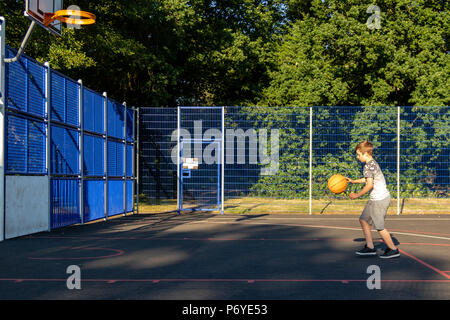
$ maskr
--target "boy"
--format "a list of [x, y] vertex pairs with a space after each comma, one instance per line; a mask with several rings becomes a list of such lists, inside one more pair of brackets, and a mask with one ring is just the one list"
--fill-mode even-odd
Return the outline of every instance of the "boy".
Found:
[[395, 246], [389, 233], [384, 226], [384, 221], [391, 199], [390, 194], [387, 188], [384, 176], [378, 164], [373, 158], [373, 144], [366, 140], [360, 143], [356, 147], [356, 153], [359, 161], [366, 163], [363, 170], [364, 178], [354, 180], [346, 178], [350, 183], [365, 183], [365, 187], [357, 193], [351, 193], [349, 196], [352, 200], [360, 197], [370, 191], [370, 197], [359, 219], [366, 241], [366, 245], [360, 250], [355, 253], [358, 255], [376, 255], [377, 253], [373, 243], [370, 225], [373, 224], [387, 246], [387, 248], [384, 253], [380, 255], [380, 258], [394, 258], [400, 256], [399, 249]]

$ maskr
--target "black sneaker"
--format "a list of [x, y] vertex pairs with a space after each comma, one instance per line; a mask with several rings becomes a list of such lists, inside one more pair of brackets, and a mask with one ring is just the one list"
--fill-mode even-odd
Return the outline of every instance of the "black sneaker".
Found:
[[380, 258], [388, 259], [391, 258], [399, 257], [400, 255], [399, 250], [397, 249], [393, 250], [389, 248], [387, 248], [383, 254], [379, 255]]
[[373, 249], [367, 247], [367, 243], [361, 250], [354, 252], [358, 255], [367, 256], [372, 256], [377, 254], [377, 252], [375, 248], [371, 248]]

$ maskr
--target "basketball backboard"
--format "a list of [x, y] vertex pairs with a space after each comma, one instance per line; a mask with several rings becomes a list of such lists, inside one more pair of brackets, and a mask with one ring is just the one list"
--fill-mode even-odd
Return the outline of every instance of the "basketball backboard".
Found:
[[40, 24], [44, 28], [58, 35], [61, 35], [62, 25], [60, 21], [56, 20], [48, 26], [44, 26], [44, 13], [53, 13], [63, 9], [63, 0], [25, 0], [25, 16], [26, 16]]

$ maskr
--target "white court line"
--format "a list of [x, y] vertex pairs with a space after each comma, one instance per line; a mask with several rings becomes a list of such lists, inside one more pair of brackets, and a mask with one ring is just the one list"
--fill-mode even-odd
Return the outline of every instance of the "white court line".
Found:
[[[332, 226], [328, 226], [302, 225], [289, 224], [275, 223], [267, 223], [250, 221], [242, 222], [235, 222], [231, 221], [227, 222], [222, 221], [218, 222], [209, 220], [210, 221], [194, 221], [188, 223], [204, 223], [227, 224], [238, 224], [243, 225], [241, 224], [256, 225], [273, 225], [297, 227], [308, 227], [312, 228], [333, 229], [344, 230], [361, 231], [361, 228], [344, 227]], [[437, 239], [450, 241], [450, 237], [446, 237], [429, 235], [412, 233], [398, 232], [396, 231], [391, 233], [396, 235], [399, 234], [403, 235], [420, 237]], [[376, 231], [375, 229], [371, 231]]]
[[[279, 217], [258, 217], [257, 220], [309, 220], [313, 221], [318, 220], [330, 220], [334, 221], [345, 220], [350, 220], [354, 221], [358, 220], [360, 214], [355, 214], [355, 217], [349, 218], [344, 218], [322, 217]], [[387, 216], [385, 220], [390, 220], [413, 221], [450, 221], [450, 218], [408, 218], [393, 216]], [[231, 217], [225, 217], [221, 218], [217, 217], [220, 220], [235, 219]], [[243, 220], [247, 220], [246, 216], [242, 216], [241, 219]], [[249, 220], [256, 219], [249, 216]]]

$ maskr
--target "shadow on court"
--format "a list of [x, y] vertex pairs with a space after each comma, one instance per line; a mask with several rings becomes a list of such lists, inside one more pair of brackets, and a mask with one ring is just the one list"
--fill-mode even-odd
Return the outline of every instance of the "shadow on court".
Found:
[[[0, 299], [121, 299], [212, 300], [279, 299], [288, 300], [311, 299], [450, 299], [450, 235], [445, 233], [449, 228], [450, 219], [440, 216], [429, 218], [407, 216], [388, 219], [387, 225], [402, 253], [400, 258], [384, 260], [377, 257], [358, 257], [353, 253], [364, 244], [357, 216], [251, 215], [220, 215], [204, 213], [186, 213], [178, 216], [172, 213], [120, 217], [104, 222], [79, 226], [74, 226], [0, 242]], [[70, 265], [79, 266], [81, 273], [81, 289], [68, 290], [67, 283], [70, 274], [65, 273]], [[381, 289], [368, 289], [368, 279], [373, 275], [366, 270], [375, 264], [380, 270]], [[380, 254], [385, 247], [375, 232], [376, 246]]]

